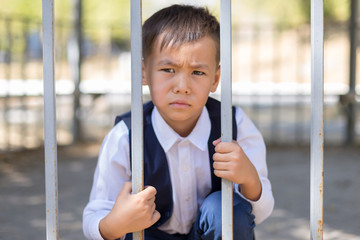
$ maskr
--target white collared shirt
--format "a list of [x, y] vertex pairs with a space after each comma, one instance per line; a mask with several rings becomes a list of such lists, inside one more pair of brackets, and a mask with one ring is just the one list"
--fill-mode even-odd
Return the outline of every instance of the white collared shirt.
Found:
[[[208, 149], [207, 145], [211, 127], [210, 119], [205, 106], [194, 129], [187, 137], [181, 137], [165, 122], [155, 107], [151, 117], [155, 133], [167, 157], [173, 192], [173, 213], [169, 220], [158, 228], [171, 234], [176, 233], [187, 234], [190, 230], [195, 219], [199, 208], [205, 198], [211, 190], [211, 179]], [[129, 132], [124, 122], [120, 121], [108, 134], [105, 138], [100, 152], [97, 166], [95, 172], [93, 185], [90, 196], [90, 200], [84, 210], [83, 219], [83, 229], [85, 236], [89, 239], [103, 239], [99, 232], [99, 222], [110, 212], [118, 194], [126, 181], [130, 181], [131, 177], [129, 154]], [[255, 202], [248, 200], [252, 205], [256, 224], [260, 223], [269, 216], [273, 209], [274, 203], [270, 182], [267, 176], [267, 170], [265, 148], [262, 136], [250, 120], [238, 106], [236, 110], [237, 141], [257, 170], [262, 184], [262, 193], [260, 199]], [[235, 193], [242, 195], [238, 192], [238, 186], [234, 184]]]

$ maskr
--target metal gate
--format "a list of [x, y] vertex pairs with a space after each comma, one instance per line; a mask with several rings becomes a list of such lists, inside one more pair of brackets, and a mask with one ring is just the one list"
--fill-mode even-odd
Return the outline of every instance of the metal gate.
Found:
[[[324, 105], [323, 72], [323, 34], [324, 30], [323, 13], [323, 0], [311, 0], [311, 41], [312, 55], [311, 73], [312, 77], [311, 108], [311, 217], [311, 239], [322, 239], [323, 233], [323, 174], [324, 126], [323, 109]], [[46, 191], [46, 219], [47, 239], [58, 239], [58, 200], [57, 177], [57, 146], [56, 133], [54, 63], [54, 0], [43, 0], [43, 52], [44, 86], [45, 171]], [[131, 26], [132, 32], [131, 36], [132, 70], [132, 124], [133, 128], [132, 135], [133, 152], [132, 150], [133, 168], [132, 179], [133, 193], [143, 190], [143, 152], [142, 141], [143, 137], [142, 128], [142, 97], [141, 74], [137, 69], [141, 68], [141, 0], [131, 0]], [[222, 86], [221, 114], [222, 122], [221, 130], [224, 141], [231, 141], [231, 129], [223, 126], [232, 126], [231, 121], [231, 64], [231, 0], [221, 0], [221, 61], [225, 67], [221, 70]], [[232, 239], [232, 183], [223, 179], [222, 184], [223, 239], [228, 240]], [[134, 233], [134, 239], [143, 239], [143, 232]]]

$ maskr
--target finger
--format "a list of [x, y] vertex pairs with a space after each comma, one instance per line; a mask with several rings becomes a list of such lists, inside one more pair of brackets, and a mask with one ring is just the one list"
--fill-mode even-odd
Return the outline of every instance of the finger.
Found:
[[155, 201], [156, 197], [154, 195], [154, 197], [147, 200], [148, 204], [153, 204]]
[[147, 188], [142, 191], [138, 193], [141, 196], [148, 200], [154, 198], [157, 192], [155, 188], [151, 186], [148, 186]]
[[229, 171], [230, 169], [230, 164], [226, 162], [214, 162], [213, 165], [214, 170], [223, 171]]
[[235, 150], [237, 146], [238, 145], [232, 142], [221, 142], [219, 143], [215, 146], [215, 152], [220, 153], [227, 153]]
[[221, 142], [221, 138], [219, 138], [217, 139], [212, 142], [214, 146], [215, 146]]
[[155, 210], [152, 217], [152, 222], [151, 220], [152, 224], [150, 225], [152, 225], [157, 222], [160, 218], [161, 217], [160, 213], [156, 210]]
[[231, 154], [229, 153], [215, 153], [213, 156], [213, 160], [217, 162], [229, 162], [231, 158]]
[[151, 205], [151, 213], [154, 213], [156, 210], [156, 205], [157, 204], [153, 203]]
[[230, 180], [231, 172], [226, 170], [214, 170], [214, 174], [218, 177], [223, 178]]

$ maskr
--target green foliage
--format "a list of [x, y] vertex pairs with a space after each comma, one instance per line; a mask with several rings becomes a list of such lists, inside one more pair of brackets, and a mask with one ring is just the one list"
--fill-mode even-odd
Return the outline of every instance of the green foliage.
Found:
[[[324, 17], [326, 21], [341, 22], [348, 20], [350, 11], [349, 12], [350, 6], [350, 0], [325, 0], [324, 3]], [[300, 0], [302, 1], [301, 5], [302, 13], [307, 21], [309, 22], [310, 20], [310, 16], [311, 12], [310, 11], [311, 4], [310, 0]]]
[[130, 0], [108, 0], [104, 1], [92, 0], [83, 0], [83, 24], [85, 31], [88, 30], [87, 34], [91, 37], [93, 41], [102, 42], [106, 42], [110, 40], [110, 39], [117, 44], [123, 46], [127, 42], [130, 37]]
[[[113, 40], [121, 46], [126, 45], [130, 35], [130, 0], [108, 0], [104, 1], [92, 0], [82, 0], [82, 11], [83, 27], [87, 38], [91, 38], [95, 42], [100, 43]], [[42, 18], [42, 0], [1, 0], [0, 18], [4, 17], [14, 19], [17, 21], [21, 19], [25, 21], [35, 21], [40, 23]], [[57, 35], [60, 31], [63, 39], [65, 37], [71, 33], [71, 25], [73, 21], [73, 7], [75, 0], [55, 0], [54, 15], [57, 29], [54, 30]], [[23, 30], [21, 25], [12, 23], [11, 28], [12, 34], [18, 33], [19, 35]], [[1, 35], [5, 34], [5, 22], [0, 25], [0, 33]]]
[[[240, 0], [243, 4], [248, 10], [253, 12], [258, 18], [264, 18], [265, 15], [268, 19], [272, 19], [278, 26], [295, 26], [303, 23], [310, 22], [310, 0], [273, 0], [269, 1], [259, 0], [245, 1], [247, 0]], [[349, 10], [350, 0], [324, 0], [324, 16], [326, 21], [340, 22], [348, 20], [349, 15]]]
[[[42, 0], [1, 0], [1, 5], [0, 14], [4, 16], [13, 17], [17, 17], [26, 18], [39, 21], [42, 17]], [[54, 10], [55, 18], [58, 20], [64, 20], [70, 18], [70, 0], [62, 0], [60, 1], [55, 1], [55, 6]]]
[[84, 20], [86, 24], [99, 23], [110, 25], [118, 24], [122, 25], [126, 24], [130, 24], [130, 0], [108, 0], [104, 1], [92, 0], [83, 0], [83, 14]]
[[335, 21], [345, 21], [349, 19], [350, 13], [349, 8], [350, 10], [350, 1], [348, 0], [326, 0], [324, 3], [324, 11], [325, 19]]
[[4, 15], [11, 16], [15, 15], [27, 18], [32, 18], [41, 19], [41, 0], [1, 0], [1, 8], [0, 13]]
[[[83, 11], [82, 11], [83, 27], [86, 37], [99, 44], [107, 44], [110, 42], [114, 43], [123, 48], [129, 46], [130, 30], [130, 0], [108, 0], [104, 1], [94, 0], [82, 0]], [[290, 27], [310, 22], [310, 0], [233, 0], [233, 12], [237, 12], [233, 17], [235, 26], [239, 20], [249, 22], [273, 22], [279, 27]], [[1, 0], [0, 16], [11, 17], [15, 19], [21, 18], [40, 22], [42, 17], [42, 0]], [[54, 32], [61, 32], [64, 42], [71, 31], [71, 24], [73, 21], [73, 11], [74, 0], [55, 0], [55, 15], [56, 23], [61, 23], [65, 27]], [[325, 19], [329, 21], [342, 22], [347, 20], [349, 16], [350, 0], [324, 0], [324, 7]], [[154, 11], [168, 2], [156, 0], [147, 0], [143, 2], [143, 13], [144, 19]], [[23, 30], [21, 24], [12, 24], [11, 28], [12, 34], [22, 34]], [[6, 33], [6, 23], [0, 22], [0, 35], [4, 36]], [[169, 5], [180, 1], [173, 2], [169, 0]]]

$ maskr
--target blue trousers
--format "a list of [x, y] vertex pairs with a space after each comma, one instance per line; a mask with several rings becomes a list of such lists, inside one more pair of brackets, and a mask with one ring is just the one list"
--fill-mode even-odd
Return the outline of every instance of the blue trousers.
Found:
[[[219, 191], [211, 194], [205, 199], [198, 213], [197, 218], [193, 225], [191, 232], [187, 235], [175, 234], [168, 234], [157, 229], [145, 229], [145, 240], [222, 240], [221, 205], [221, 192]], [[252, 205], [236, 194], [234, 194], [233, 205], [233, 211], [234, 219], [233, 224], [234, 234], [234, 240], [254, 240], [254, 227], [255, 229], [254, 216], [252, 213]], [[132, 240], [132, 234], [127, 234], [126, 240]]]

